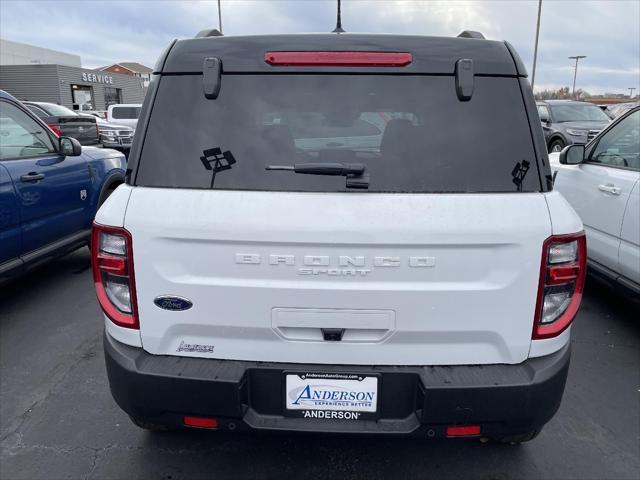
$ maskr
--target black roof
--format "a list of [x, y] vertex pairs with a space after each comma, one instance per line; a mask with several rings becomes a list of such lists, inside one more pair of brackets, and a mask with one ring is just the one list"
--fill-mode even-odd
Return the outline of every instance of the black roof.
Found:
[[264, 53], [271, 51], [332, 51], [409, 52], [413, 57], [412, 63], [404, 67], [322, 67], [324, 72], [369, 72], [378, 70], [390, 73], [422, 74], [454, 74], [456, 61], [463, 58], [473, 60], [475, 75], [527, 76], [526, 71], [519, 57], [508, 43], [475, 38], [366, 34], [298, 34], [298, 35], [220, 36], [190, 39], [176, 41], [168, 52], [168, 56], [156, 66], [156, 73], [201, 73], [204, 59], [208, 57], [217, 57], [221, 59], [223, 72], [231, 73], [236, 72], [318, 72], [318, 67], [271, 66], [264, 61]]

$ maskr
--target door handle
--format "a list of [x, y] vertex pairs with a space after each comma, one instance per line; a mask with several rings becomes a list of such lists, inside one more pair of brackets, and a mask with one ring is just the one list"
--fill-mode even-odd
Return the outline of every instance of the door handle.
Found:
[[45, 178], [45, 174], [41, 173], [31, 172], [29, 173], [21, 176], [20, 179], [23, 182], [34, 182], [39, 181]]
[[603, 192], [609, 193], [615, 195], [620, 195], [622, 191], [623, 190], [619, 187], [618, 187], [613, 184], [602, 184], [598, 186], [598, 189]]

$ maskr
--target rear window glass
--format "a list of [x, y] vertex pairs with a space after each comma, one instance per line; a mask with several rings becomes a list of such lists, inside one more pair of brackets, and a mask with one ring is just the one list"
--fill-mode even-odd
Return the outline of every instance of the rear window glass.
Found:
[[140, 116], [141, 107], [116, 107], [112, 109], [112, 117], [116, 119], [136, 119]]
[[47, 111], [50, 115], [55, 116], [77, 116], [77, 113], [70, 109], [61, 105], [48, 103], [43, 105], [39, 108], [42, 108]]
[[370, 177], [368, 192], [493, 192], [540, 191], [540, 184], [530, 131], [518, 82], [516, 78], [476, 77], [473, 98], [468, 102], [458, 101], [453, 76], [385, 75], [275, 75], [225, 74], [218, 99], [208, 100], [203, 96], [202, 77], [198, 75], [165, 76], [161, 78], [143, 146], [136, 183], [144, 186], [213, 189], [334, 192], [355, 191], [346, 187], [345, 178], [268, 170], [267, 166], [312, 163], [362, 163]]

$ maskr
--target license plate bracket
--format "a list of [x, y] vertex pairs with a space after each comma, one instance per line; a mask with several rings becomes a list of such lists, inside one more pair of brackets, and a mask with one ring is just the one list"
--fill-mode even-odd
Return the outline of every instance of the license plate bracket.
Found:
[[369, 420], [378, 419], [380, 376], [375, 374], [312, 372], [295, 372], [289, 371], [284, 373], [284, 401], [283, 409], [284, 415], [307, 418], [316, 418], [330, 420]]

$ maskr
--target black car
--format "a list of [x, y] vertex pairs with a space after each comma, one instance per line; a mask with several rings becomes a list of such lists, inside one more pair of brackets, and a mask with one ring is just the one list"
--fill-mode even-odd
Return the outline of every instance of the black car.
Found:
[[65, 136], [75, 138], [83, 145], [96, 145], [100, 143], [98, 129], [95, 117], [88, 115], [80, 115], [73, 111], [63, 106], [51, 103], [41, 102], [30, 102], [26, 101], [22, 103], [39, 117], [59, 136]]
[[572, 144], [585, 144], [592, 139], [612, 121], [597, 105], [585, 102], [566, 100], [546, 100], [537, 103], [538, 113], [541, 121], [546, 143], [549, 152], [559, 152], [566, 146]]

